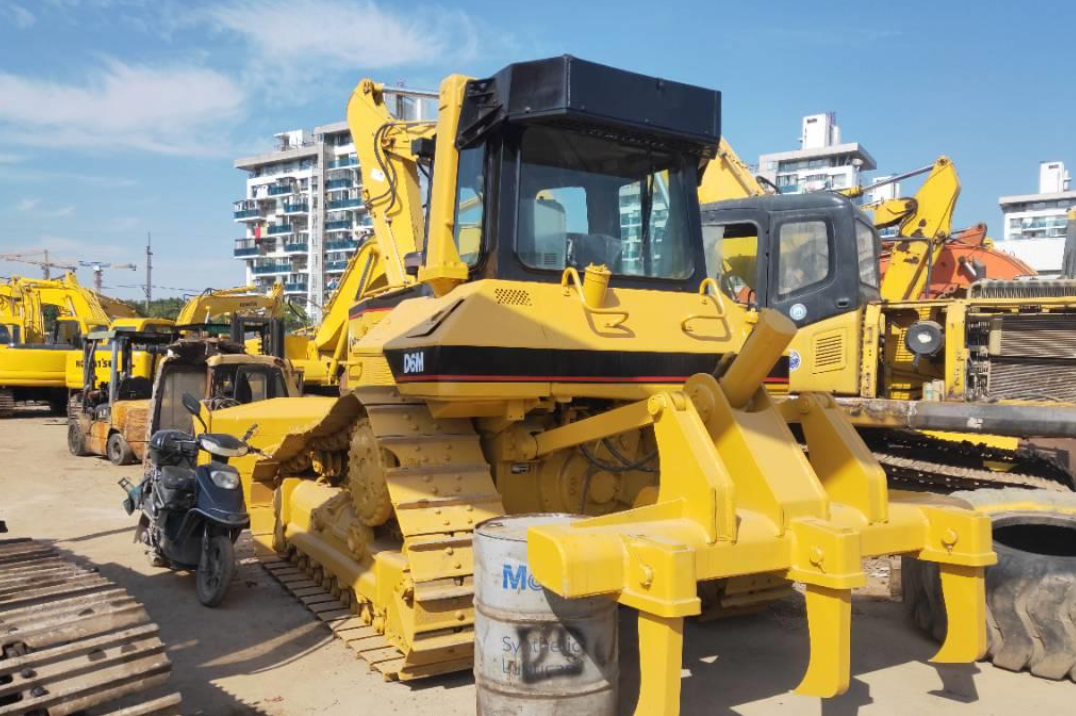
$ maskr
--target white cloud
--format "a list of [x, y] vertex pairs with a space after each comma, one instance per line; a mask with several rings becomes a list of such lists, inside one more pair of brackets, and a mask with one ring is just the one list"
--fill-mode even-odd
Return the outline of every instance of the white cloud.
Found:
[[0, 72], [0, 128], [9, 142], [40, 146], [88, 148], [123, 148], [178, 155], [187, 154], [206, 155], [228, 153], [228, 147], [222, 136], [243, 111], [245, 96], [238, 84], [223, 74], [195, 66], [147, 67], [107, 59], [103, 68], [94, 72], [83, 82], [69, 84]]
[[73, 216], [75, 212], [75, 206], [71, 205], [67, 205], [59, 208], [46, 214], [47, 216], [56, 217], [66, 217]]
[[474, 23], [465, 13], [410, 7], [407, 12], [397, 12], [369, 0], [361, 2], [347, 2], [343, 0], [237, 0], [229, 5], [208, 9], [208, 18], [217, 28], [243, 36], [259, 56], [257, 62], [277, 66], [289, 66], [298, 59], [308, 68], [383, 68], [447, 63], [463, 54], [473, 53], [477, 45]]
[[24, 161], [24, 157], [20, 155], [13, 154], [7, 153], [0, 153], [0, 165], [7, 164], [13, 164], [18, 163]]
[[19, 211], [26, 212], [31, 211], [40, 203], [40, 199], [34, 198], [25, 198], [18, 202], [15, 208]]
[[29, 11], [23, 7], [15, 3], [11, 3], [4, 6], [0, 6], [0, 16], [6, 16], [14, 26], [20, 29], [26, 29], [32, 26], [36, 23], [36, 17]]

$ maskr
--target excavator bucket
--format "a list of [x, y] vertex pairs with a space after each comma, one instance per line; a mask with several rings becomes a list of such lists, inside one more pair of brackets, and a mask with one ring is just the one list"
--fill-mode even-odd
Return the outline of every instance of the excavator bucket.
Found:
[[[682, 391], [659, 393], [644, 401], [657, 441], [662, 476], [656, 502], [624, 512], [563, 524], [530, 527], [527, 548], [533, 573], [540, 583], [565, 598], [609, 595], [638, 610], [642, 682], [636, 714], [678, 715], [684, 617], [700, 614], [698, 582], [769, 573], [804, 584], [810, 643], [810, 663], [796, 693], [829, 698], [845, 692], [850, 682], [851, 590], [866, 583], [861, 560], [872, 556], [906, 554], [939, 564], [951, 628], [935, 662], [972, 662], [986, 651], [983, 567], [995, 563], [988, 517], [888, 490], [884, 472], [829, 396], [807, 393], [777, 406], [761, 385], [796, 331], [791, 322], [775, 312], [764, 311], [754, 332], [720, 380], [701, 374], [689, 378]], [[638, 424], [639, 406], [630, 405], [560, 429], [588, 435], [587, 420], [602, 421], [606, 430], [616, 431], [618, 420]], [[791, 432], [789, 422], [800, 423], [807, 445], [806, 456]], [[564, 445], [553, 429], [542, 439]]]

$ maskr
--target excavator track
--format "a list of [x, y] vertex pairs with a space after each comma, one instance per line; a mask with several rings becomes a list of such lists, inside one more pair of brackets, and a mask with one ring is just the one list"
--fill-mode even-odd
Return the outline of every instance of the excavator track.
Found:
[[392, 548], [377, 552], [375, 574], [398, 574], [391, 587], [378, 584], [376, 593], [393, 595], [379, 603], [341, 590], [338, 576], [299, 545], [289, 544], [289, 560], [266, 558], [262, 563], [276, 579], [387, 680], [409, 680], [471, 668], [474, 659], [472, 534], [475, 524], [505, 512], [471, 421], [464, 419], [434, 419], [423, 403], [396, 402], [364, 406], [367, 420], [360, 420], [352, 430], [371, 429], [378, 448], [390, 454], [394, 460], [383, 471], [393, 517], [378, 529], [379, 542], [387, 532], [395, 539]]
[[[1048, 458], [1029, 450], [1016, 451], [964, 442], [950, 441], [918, 433], [887, 431], [869, 437], [867, 441], [891, 481], [904, 487], [941, 492], [987, 488], [1015, 487], [1070, 492], [1074, 487], [1071, 473]], [[1006, 466], [1010, 469], [989, 469], [988, 463]]]
[[15, 408], [15, 400], [13, 390], [6, 388], [0, 388], [0, 418], [10, 417], [14, 414]]
[[[156, 625], [151, 622], [145, 609], [124, 590], [93, 570], [65, 559], [49, 546], [32, 540], [0, 540], [0, 716], [65, 716], [71, 714], [109, 716], [180, 716], [180, 695], [173, 694], [130, 705], [133, 695], [153, 689], [167, 681], [172, 669]], [[122, 708], [111, 703], [124, 698]]]
[[913, 459], [890, 454], [875, 452], [874, 456], [883, 467], [889, 479], [896, 484], [917, 489], [948, 493], [955, 491], [985, 488], [1019, 487], [1065, 492], [1072, 491], [1063, 484], [1046, 478], [1009, 472], [980, 469], [952, 465], [944, 463]]

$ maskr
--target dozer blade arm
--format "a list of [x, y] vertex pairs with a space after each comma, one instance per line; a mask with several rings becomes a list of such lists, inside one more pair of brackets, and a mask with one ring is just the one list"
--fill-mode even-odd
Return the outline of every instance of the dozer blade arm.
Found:
[[[612, 434], [647, 420], [653, 425], [662, 469], [657, 502], [619, 513], [562, 524], [533, 526], [528, 531], [528, 556], [535, 578], [563, 598], [606, 595], [638, 610], [642, 682], [636, 715], [678, 715], [684, 617], [701, 613], [697, 582], [771, 573], [805, 584], [811, 660], [796, 693], [829, 698], [844, 693], [850, 682], [851, 589], [864, 585], [863, 557], [905, 553], [940, 564], [951, 633], [935, 660], [968, 662], [980, 656], [985, 645], [983, 566], [994, 562], [988, 517], [888, 492], [881, 469], [829, 396], [810, 394], [797, 398], [794, 408], [776, 406], [761, 385], [763, 377], [781, 355], [795, 331], [784, 317], [765, 310], [753, 334], [719, 383], [710, 375], [694, 375], [681, 391], [659, 393], [648, 400], [554, 429], [537, 438], [537, 451], [593, 438], [603, 426]], [[802, 421], [810, 458], [805, 457], [786, 420]]]

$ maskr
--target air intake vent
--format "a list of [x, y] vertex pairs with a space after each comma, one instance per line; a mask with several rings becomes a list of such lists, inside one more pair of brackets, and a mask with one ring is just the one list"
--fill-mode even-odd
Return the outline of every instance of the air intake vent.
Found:
[[845, 344], [844, 331], [839, 332], [831, 332], [819, 335], [814, 341], [814, 359], [813, 372], [818, 373], [843, 369], [845, 365]]
[[495, 298], [498, 304], [505, 305], [532, 306], [531, 296], [528, 291], [516, 289], [504, 289], [498, 288], [494, 290]]

